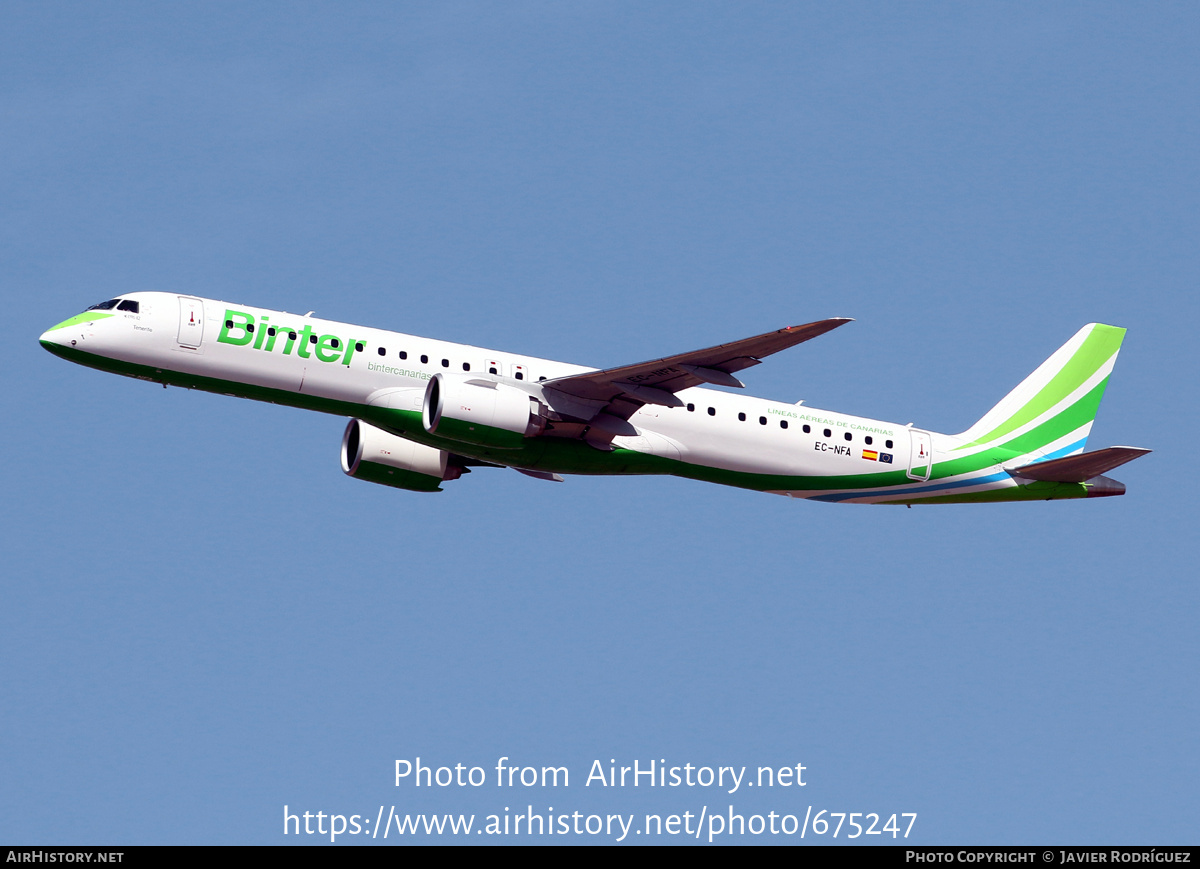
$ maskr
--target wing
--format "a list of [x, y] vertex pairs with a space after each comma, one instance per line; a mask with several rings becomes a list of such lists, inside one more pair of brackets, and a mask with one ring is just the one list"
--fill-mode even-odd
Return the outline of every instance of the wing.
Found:
[[762, 358], [818, 336], [851, 321], [847, 318], [832, 318], [803, 325], [789, 327], [727, 344], [632, 365], [628, 365], [559, 378], [542, 383], [543, 388], [567, 397], [566, 404], [571, 404], [570, 398], [582, 400], [594, 416], [603, 413], [626, 421], [644, 403], [679, 407], [682, 403], [673, 393], [705, 383], [739, 387], [744, 385], [731, 374], [759, 363]]

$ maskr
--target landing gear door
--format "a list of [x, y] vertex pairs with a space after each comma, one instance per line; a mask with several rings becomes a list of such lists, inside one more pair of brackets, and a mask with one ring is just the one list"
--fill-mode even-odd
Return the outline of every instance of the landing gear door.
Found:
[[932, 459], [931, 436], [928, 432], [910, 429], [910, 457], [907, 476], [912, 479], [920, 481], [927, 481], [930, 475]]
[[179, 346], [195, 349], [199, 349], [202, 343], [204, 316], [202, 300], [197, 298], [179, 297], [180, 309], [180, 321], [178, 335]]

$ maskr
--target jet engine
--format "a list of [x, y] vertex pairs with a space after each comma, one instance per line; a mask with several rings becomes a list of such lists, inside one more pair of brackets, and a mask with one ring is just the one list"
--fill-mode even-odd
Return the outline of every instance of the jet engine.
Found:
[[466, 468], [453, 462], [448, 452], [414, 442], [390, 433], [357, 419], [352, 419], [346, 427], [341, 446], [341, 465], [344, 472], [351, 477], [407, 490], [428, 492], [441, 491], [440, 482], [459, 478]]
[[546, 426], [546, 408], [538, 399], [526, 392], [511, 386], [484, 378], [437, 373], [428, 383], [423, 402], [422, 422], [427, 432], [443, 437], [476, 445], [501, 448], [520, 448], [524, 439], [541, 434]]

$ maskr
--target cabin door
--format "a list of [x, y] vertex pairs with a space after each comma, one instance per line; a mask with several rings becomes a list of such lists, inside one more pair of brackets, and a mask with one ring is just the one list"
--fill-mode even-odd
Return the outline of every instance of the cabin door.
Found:
[[197, 298], [179, 297], [180, 309], [180, 321], [178, 335], [178, 344], [184, 347], [197, 349], [201, 346], [203, 334], [203, 301]]
[[921, 481], [929, 480], [932, 459], [931, 440], [931, 435], [927, 432], [910, 429], [910, 457], [907, 475], [910, 479]]

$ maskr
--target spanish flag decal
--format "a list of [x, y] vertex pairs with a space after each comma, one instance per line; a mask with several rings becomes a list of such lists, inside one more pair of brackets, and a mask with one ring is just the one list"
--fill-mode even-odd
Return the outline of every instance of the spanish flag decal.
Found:
[[878, 452], [874, 450], [868, 450], [864, 449], [862, 452], [862, 458], [867, 460], [878, 461]]

